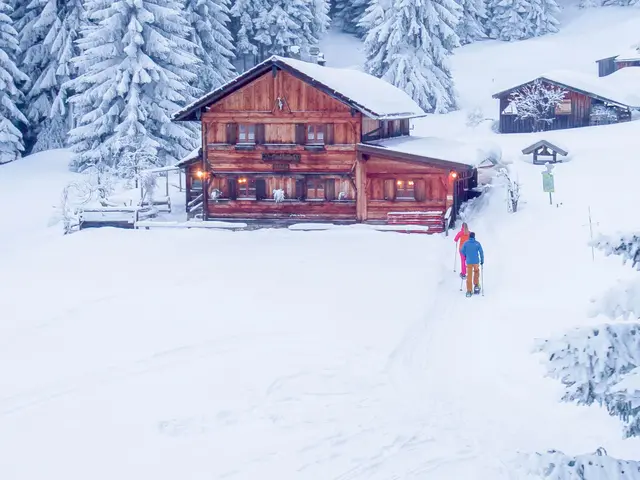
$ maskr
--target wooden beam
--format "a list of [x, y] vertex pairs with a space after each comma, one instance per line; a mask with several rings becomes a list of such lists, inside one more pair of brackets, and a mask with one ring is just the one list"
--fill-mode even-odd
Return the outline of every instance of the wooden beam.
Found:
[[366, 162], [362, 158], [362, 154], [357, 154], [356, 175], [356, 220], [359, 222], [365, 222], [367, 219], [367, 206], [368, 198], [366, 186]]

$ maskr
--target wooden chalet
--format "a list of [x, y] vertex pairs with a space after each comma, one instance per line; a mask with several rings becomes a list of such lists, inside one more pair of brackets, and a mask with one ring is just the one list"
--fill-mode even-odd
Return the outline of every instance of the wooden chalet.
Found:
[[430, 225], [430, 231], [443, 231], [445, 211], [451, 206], [454, 211], [469, 196], [477, 178], [475, 167], [477, 152], [470, 148], [446, 148], [446, 141], [410, 137], [410, 119], [426, 115], [406, 93], [383, 81], [359, 71], [326, 67], [298, 60], [274, 56], [176, 113], [174, 121], [199, 121], [202, 125], [202, 146], [179, 164], [186, 170], [187, 209], [190, 215], [202, 215], [203, 219], [266, 223], [324, 222], [341, 223], [365, 222]]
[[[512, 101], [513, 95], [524, 87], [539, 81], [550, 88], [558, 88], [566, 91], [565, 100], [555, 108], [553, 121], [545, 126], [545, 130], [552, 130], [574, 128], [600, 124], [621, 122], [630, 120], [632, 109], [640, 108], [640, 89], [633, 91], [629, 88], [634, 88], [635, 82], [630, 80], [640, 80], [640, 69], [632, 72], [619, 72], [604, 79], [576, 72], [566, 71], [551, 72], [525, 83], [507, 89], [494, 94], [493, 98], [498, 99], [500, 112], [499, 133], [529, 133], [534, 131], [534, 122], [530, 119], [522, 119], [518, 116], [517, 107]], [[601, 115], [604, 111], [608, 115]]]
[[628, 67], [636, 67], [640, 66], [640, 49], [634, 48], [627, 52], [622, 54], [604, 58], [596, 61], [598, 68], [598, 76], [602, 77], [610, 75], [619, 70]]

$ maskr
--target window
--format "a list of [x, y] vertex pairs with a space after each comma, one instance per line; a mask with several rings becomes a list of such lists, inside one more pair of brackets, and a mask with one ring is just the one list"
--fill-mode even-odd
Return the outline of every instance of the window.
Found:
[[324, 180], [320, 179], [308, 179], [306, 187], [306, 198], [309, 200], [325, 200], [325, 184]]
[[236, 194], [238, 199], [256, 199], [256, 180], [253, 178], [242, 177], [237, 179], [237, 187]]
[[414, 181], [410, 180], [396, 180], [396, 199], [401, 200], [414, 200], [415, 198]]
[[251, 124], [238, 124], [238, 143], [254, 144], [256, 139], [256, 130], [255, 125]]
[[324, 145], [325, 141], [324, 129], [323, 125], [315, 125], [311, 124], [307, 126], [307, 132], [306, 143], [311, 145], [316, 144]]

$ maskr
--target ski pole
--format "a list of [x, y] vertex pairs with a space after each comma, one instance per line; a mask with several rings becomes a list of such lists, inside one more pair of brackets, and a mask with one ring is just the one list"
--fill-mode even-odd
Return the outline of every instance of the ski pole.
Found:
[[455, 243], [454, 258], [454, 263], [453, 268], [454, 274], [456, 271], [457, 256], [458, 250], [458, 242]]
[[482, 265], [481, 268], [481, 291], [483, 297], [484, 295], [484, 265]]
[[464, 280], [461, 276], [460, 281], [460, 291], [462, 292]]

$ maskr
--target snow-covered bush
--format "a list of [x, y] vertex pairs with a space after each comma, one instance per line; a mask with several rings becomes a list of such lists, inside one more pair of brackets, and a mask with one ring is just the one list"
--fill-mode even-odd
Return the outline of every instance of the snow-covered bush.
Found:
[[[640, 436], [640, 323], [616, 323], [594, 328], [581, 328], [569, 333], [558, 339], [546, 340], [537, 344], [536, 349], [548, 355], [548, 372], [551, 377], [560, 379], [566, 388], [563, 400], [584, 405], [598, 404], [606, 407], [610, 415], [619, 417], [624, 423], [625, 436]], [[611, 237], [601, 237], [593, 243], [607, 255], [614, 254], [622, 256], [625, 262], [631, 260], [633, 268], [640, 268], [640, 237], [636, 234]], [[609, 292], [608, 300], [597, 305], [592, 314], [602, 313], [610, 317], [627, 316], [632, 308], [635, 315], [637, 300], [630, 298], [629, 292], [635, 293], [639, 289], [635, 288], [622, 293], [623, 301], [616, 304], [613, 300], [615, 296], [615, 290]]]
[[93, 198], [94, 188], [88, 176], [83, 176], [85, 177], [77, 181], [71, 182], [66, 185], [61, 193], [60, 202], [56, 210], [56, 214], [50, 223], [50, 226], [62, 223], [64, 235], [72, 232], [78, 224], [78, 208], [86, 204]]
[[285, 191], [282, 189], [274, 189], [272, 193], [273, 193], [273, 197], [275, 202], [278, 203], [282, 203], [285, 199]]
[[529, 457], [527, 462], [522, 462], [527, 465], [529, 472], [540, 478], [551, 480], [640, 480], [640, 463], [636, 461], [621, 460], [608, 456], [604, 448], [599, 448], [595, 453], [575, 456], [569, 456], [559, 451], [553, 450], [543, 453], [537, 453]]
[[507, 168], [500, 168], [498, 171], [498, 177], [502, 178], [505, 181], [507, 189], [507, 204], [509, 212], [513, 213], [517, 212], [520, 195], [520, 189], [521, 185], [519, 181], [513, 178], [512, 175]]
[[603, 125], [617, 123], [618, 121], [618, 116], [615, 108], [604, 106], [606, 105], [593, 105], [590, 115], [590, 123], [597, 125]]
[[468, 112], [466, 120], [466, 125], [469, 127], [476, 127], [485, 120], [489, 120], [485, 116], [483, 111], [480, 107], [476, 107]]
[[510, 100], [515, 109], [515, 114], [518, 119], [523, 120], [532, 120], [534, 131], [542, 131], [547, 126], [552, 123], [555, 118], [555, 109], [564, 99], [567, 92], [560, 88], [546, 84], [539, 79], [530, 84], [521, 88], [513, 94]]

